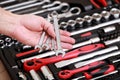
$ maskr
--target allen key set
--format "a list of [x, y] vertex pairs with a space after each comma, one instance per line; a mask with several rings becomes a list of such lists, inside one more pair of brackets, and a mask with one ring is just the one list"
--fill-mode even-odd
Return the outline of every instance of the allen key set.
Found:
[[[69, 0], [1, 0], [0, 2], [0, 6], [5, 9], [16, 14], [30, 14], [44, 17], [46, 20], [52, 24], [56, 35], [54, 40], [51, 36], [46, 38], [45, 37], [47, 33], [44, 30], [40, 38], [39, 43], [35, 47], [23, 44], [18, 41], [17, 40], [5, 35], [1, 34], [0, 35], [0, 57], [6, 68], [11, 78], [11, 80], [119, 80], [120, 78], [120, 0], [81, 0], [77, 1]], [[75, 44], [74, 44], [72, 49], [68, 50], [62, 48], [61, 43], [60, 35], [59, 31], [60, 29], [68, 31], [71, 33], [71, 37], [75, 39]]]

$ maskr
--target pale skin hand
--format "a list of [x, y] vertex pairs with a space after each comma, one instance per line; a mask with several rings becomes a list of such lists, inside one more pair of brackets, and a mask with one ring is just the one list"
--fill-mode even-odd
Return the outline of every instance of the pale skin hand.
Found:
[[[23, 43], [29, 45], [34, 46], [38, 44], [40, 37], [43, 31], [44, 31], [48, 34], [45, 35], [47, 36], [45, 37], [50, 36], [54, 38], [55, 38], [55, 35], [52, 24], [51, 24], [48, 22], [43, 18], [42, 17], [28, 14], [24, 15], [17, 15], [10, 12], [6, 11], [1, 8], [0, 9], [0, 33], [7, 35], [14, 38]], [[62, 46], [63, 48], [70, 49], [72, 48], [72, 44], [76, 43], [75, 42], [75, 40], [74, 39], [70, 37], [70, 33], [62, 30], [60, 32], [61, 36]]]

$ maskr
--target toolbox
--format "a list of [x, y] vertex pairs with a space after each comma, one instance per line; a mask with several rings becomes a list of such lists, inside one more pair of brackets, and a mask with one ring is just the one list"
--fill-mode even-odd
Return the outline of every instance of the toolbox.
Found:
[[[38, 49], [34, 49], [34, 47], [20, 43], [19, 41], [8, 36], [1, 34], [0, 37], [0, 57], [11, 78], [11, 80], [120, 80], [120, 0], [65, 0], [61, 0], [57, 1], [51, 0], [4, 0], [0, 1], [0, 6], [3, 8], [16, 14], [32, 14], [40, 16], [47, 18], [47, 15], [53, 12], [54, 10], [58, 12], [60, 29], [68, 31], [71, 33], [71, 37], [73, 37], [76, 41], [71, 50], [65, 50], [65, 55], [63, 58], [61, 55], [55, 56], [55, 52], [50, 50], [45, 50], [41, 52], [40, 53]], [[61, 5], [62, 7], [59, 6]]]

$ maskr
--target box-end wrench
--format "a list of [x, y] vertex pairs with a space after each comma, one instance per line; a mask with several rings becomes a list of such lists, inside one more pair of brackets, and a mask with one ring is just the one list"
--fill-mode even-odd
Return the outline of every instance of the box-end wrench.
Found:
[[[71, 59], [62, 61], [55, 63], [56, 67], [59, 68], [64, 67], [71, 64], [76, 62], [81, 61], [88, 59], [95, 57], [94, 56], [107, 54], [109, 52], [114, 51], [119, 49], [118, 46], [114, 46], [101, 50], [94, 52], [84, 55], [80, 56], [76, 58]], [[84, 64], [83, 63], [83, 65], [84, 65]]]
[[57, 48], [55, 52], [57, 57], [59, 54], [62, 54], [62, 57], [66, 56], [65, 55], [65, 53], [62, 48], [61, 43], [60, 34], [58, 20], [58, 13], [55, 11], [51, 13], [51, 17], [53, 18], [53, 23], [54, 29], [56, 36], [56, 38]]
[[78, 7], [72, 7], [69, 11], [61, 14], [58, 14], [58, 18], [65, 18], [63, 17], [67, 18], [72, 16], [79, 15], [81, 13], [81, 9]]
[[62, 12], [67, 12], [69, 10], [70, 6], [68, 3], [62, 3], [58, 6], [52, 7], [47, 9], [41, 10], [34, 12], [33, 12], [29, 14], [34, 14], [34, 15], [43, 13], [49, 11], [60, 10]]
[[105, 47], [104, 46], [103, 44], [92, 44], [94, 45], [89, 45], [82, 47], [79, 48], [69, 52], [68, 51], [64, 57], [60, 56], [62, 55], [56, 56], [55, 56], [47, 58], [35, 58], [28, 60], [24, 61], [23, 65], [25, 70], [28, 71], [32, 69], [37, 70], [41, 69], [39, 68], [48, 64], [54, 63], [62, 60], [65, 60], [77, 57], [80, 55], [88, 53]]
[[59, 1], [54, 1], [54, 2], [50, 4], [44, 5], [41, 7], [44, 9], [48, 8], [53, 7], [56, 5], [60, 5], [62, 3]]
[[40, 38], [38, 45], [35, 46], [35, 49], [39, 49], [39, 53], [40, 52], [43, 50], [42, 47], [43, 42], [45, 37], [45, 32], [43, 32]]
[[40, 2], [39, 2], [29, 5], [27, 5], [13, 9], [12, 9], [8, 11], [14, 12], [25, 9], [37, 6], [43, 5], [45, 3], [49, 3], [51, 1], [49, 0], [44, 0]]

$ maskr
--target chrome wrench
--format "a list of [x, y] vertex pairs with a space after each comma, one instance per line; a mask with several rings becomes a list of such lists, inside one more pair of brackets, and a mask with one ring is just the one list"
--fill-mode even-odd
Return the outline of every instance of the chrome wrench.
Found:
[[42, 45], [44, 40], [45, 34], [45, 32], [43, 32], [39, 41], [38, 45], [35, 46], [35, 49], [38, 49], [36, 48], [40, 49], [39, 52], [43, 51], [42, 50]]
[[[61, 10], [63, 12], [64, 12], [68, 11], [70, 7], [68, 3], [61, 3], [59, 6], [53, 7], [47, 9], [41, 10], [34, 12], [33, 12], [29, 14], [34, 14], [34, 15], [43, 13], [48, 11]], [[65, 9], [64, 10], [64, 8], [65, 8]]]
[[43, 50], [47, 50], [50, 49], [50, 45], [49, 47], [50, 43], [50, 37], [48, 37], [46, 41], [47, 42], [43, 44], [42, 47]]
[[56, 37], [57, 49], [55, 52], [56, 54], [56, 56], [58, 56], [60, 52], [62, 55], [62, 57], [65, 56], [65, 52], [63, 50], [61, 46], [61, 40], [60, 42], [61, 38], [60, 40], [60, 34], [58, 22], [58, 18], [57, 15], [58, 15], [56, 11], [54, 11], [51, 15], [53, 19], [53, 23], [55, 31]]
[[70, 17], [75, 15], [79, 15], [81, 13], [81, 9], [78, 7], [74, 7], [72, 8], [67, 12], [62, 14], [58, 14], [58, 18], [63, 18], [66, 17], [64, 18]]
[[35, 4], [28, 5], [21, 7], [10, 10], [8, 11], [14, 12], [20, 10], [21, 10], [32, 7], [37, 6], [43, 5], [44, 3], [48, 2], [49, 4], [50, 0], [43, 0], [43, 1], [35, 3]]
[[62, 3], [59, 1], [54, 1], [53, 3], [45, 5], [42, 6], [43, 9], [53, 7], [56, 5], [60, 5]]
[[39, 0], [31, 0], [29, 1], [28, 1], [20, 3], [13, 5], [5, 7], [4, 8], [4, 9], [9, 10], [13, 8], [15, 8], [26, 5], [33, 3]]

